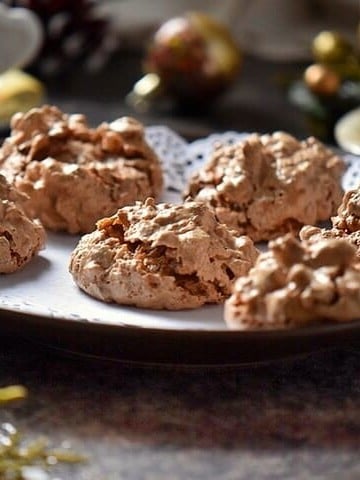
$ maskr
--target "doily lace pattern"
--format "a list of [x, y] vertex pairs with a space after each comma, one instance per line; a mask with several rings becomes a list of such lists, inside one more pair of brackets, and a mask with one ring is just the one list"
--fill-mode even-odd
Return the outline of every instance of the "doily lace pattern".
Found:
[[[170, 194], [180, 194], [186, 186], [187, 181], [193, 172], [202, 166], [210, 156], [215, 146], [218, 142], [231, 145], [247, 137], [248, 133], [240, 133], [232, 131], [216, 134], [189, 143], [183, 138], [167, 127], [161, 126], [154, 126], [146, 128], [146, 136], [149, 143], [157, 153], [161, 160], [164, 172], [166, 197]], [[342, 181], [342, 185], [345, 190], [356, 188], [360, 183], [360, 157], [348, 154], [342, 154], [346, 164], [346, 169]]]

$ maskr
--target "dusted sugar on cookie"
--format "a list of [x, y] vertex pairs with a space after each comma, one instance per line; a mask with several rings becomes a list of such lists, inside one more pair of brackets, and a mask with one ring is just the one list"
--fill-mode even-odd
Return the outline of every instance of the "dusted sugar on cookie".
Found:
[[124, 117], [109, 124], [104, 123], [93, 129], [88, 126], [84, 115], [66, 115], [54, 106], [45, 106], [31, 110], [25, 114], [18, 113], [11, 120], [11, 136], [6, 139], [0, 151], [0, 169], [10, 182], [29, 196], [29, 200], [25, 206], [27, 213], [33, 217], [38, 217], [46, 228], [55, 231], [66, 231], [70, 233], [83, 233], [92, 231], [98, 219], [112, 214], [120, 207], [151, 196], [158, 197], [162, 189], [162, 172], [158, 158], [146, 142], [142, 125], [132, 118]]
[[192, 176], [185, 194], [193, 199], [206, 202], [214, 211], [219, 221], [235, 229], [240, 233], [249, 235], [254, 241], [268, 240], [289, 232], [297, 232], [302, 225], [329, 219], [331, 215], [335, 214], [342, 197], [340, 181], [344, 166], [343, 160], [315, 139], [311, 137], [301, 142], [284, 132], [277, 132], [271, 135], [251, 135], [245, 140], [233, 145], [218, 145], [208, 163]]
[[356, 247], [356, 253], [358, 258], [360, 258], [360, 190], [350, 190], [345, 193], [343, 199], [339, 207], [337, 216], [332, 217], [332, 228], [327, 229], [313, 226], [304, 226], [300, 232], [300, 238], [312, 242], [316, 242], [324, 238], [344, 238]]
[[323, 239], [315, 243], [300, 242], [289, 234], [270, 242], [268, 251], [260, 255], [254, 267], [246, 277], [240, 278], [236, 281], [232, 295], [225, 303], [225, 320], [229, 327], [240, 330], [279, 329], [323, 322], [341, 323], [359, 318], [360, 306], [360, 274], [359, 265], [356, 261], [355, 248], [344, 239]]
[[188, 202], [183, 205], [165, 204], [157, 204], [150, 198], [144, 203], [138, 202], [133, 206], [124, 207], [111, 217], [103, 219], [97, 223], [97, 230], [83, 237], [72, 254], [70, 265], [70, 271], [79, 287], [89, 294], [103, 301], [154, 309], [165, 309], [174, 310], [195, 308], [207, 303], [221, 303], [230, 295], [233, 283], [236, 278], [247, 273], [257, 258], [258, 252], [249, 238], [231, 233], [226, 226], [219, 223], [206, 205], [196, 202]]
[[23, 205], [26, 200], [26, 196], [18, 191], [6, 181], [7, 180], [0, 174], [0, 273], [11, 273], [21, 268], [33, 258], [44, 245], [45, 241], [45, 231], [38, 221], [30, 219], [23, 210]]

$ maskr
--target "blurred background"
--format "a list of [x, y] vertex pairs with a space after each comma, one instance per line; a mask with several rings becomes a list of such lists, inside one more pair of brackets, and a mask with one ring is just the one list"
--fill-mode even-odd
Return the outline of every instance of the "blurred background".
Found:
[[[48, 101], [67, 111], [80, 111], [88, 115], [91, 122], [96, 123], [123, 115], [134, 115], [147, 124], [166, 124], [190, 139], [223, 130], [254, 131], [287, 130], [301, 137], [312, 133], [327, 141], [333, 141], [333, 125], [343, 114], [360, 104], [359, 27], [360, 5], [358, 0], [299, 0], [293, 3], [286, 0], [224, 0], [220, 1], [112, 0], [95, 1], [85, 0], [2, 0], [3, 10], [27, 9], [40, 33], [36, 49], [26, 58], [16, 62], [16, 53], [12, 54], [14, 66], [41, 83], [30, 87], [39, 94], [33, 96], [33, 102]], [[30, 99], [23, 92], [7, 91], [0, 84], [4, 93], [0, 99], [0, 114], [5, 125], [10, 110], [5, 101], [11, 96], [11, 107], [19, 109]], [[4, 30], [5, 21], [0, 24], [0, 32], [5, 38], [0, 44], [0, 59], [12, 44], [15, 50], [21, 51], [21, 39], [11, 41], [11, 32]], [[24, 81], [17, 89], [31, 89]], [[187, 15], [195, 10], [199, 16]]]
[[130, 41], [132, 46], [137, 46], [139, 40], [148, 38], [152, 31], [163, 22], [172, 17], [182, 15], [185, 11], [194, 10], [205, 12], [228, 26], [236, 40], [246, 53], [252, 54], [268, 59], [289, 61], [310, 58], [310, 47], [313, 37], [321, 30], [336, 30], [353, 40], [356, 19], [359, 21], [360, 8], [358, 0], [299, 0], [295, 1], [281, 0], [234, 0], [212, 1], [206, 0], [188, 1], [184, 0], [180, 1], [152, 0], [150, 9], [147, 0], [121, 1], [117, 0], [100, 2], [102, 11], [109, 13], [115, 22], [125, 41]]

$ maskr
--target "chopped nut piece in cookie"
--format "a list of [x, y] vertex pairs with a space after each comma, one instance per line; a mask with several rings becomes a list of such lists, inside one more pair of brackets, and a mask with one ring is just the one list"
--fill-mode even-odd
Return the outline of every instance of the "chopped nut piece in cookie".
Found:
[[335, 214], [342, 197], [342, 190], [340, 185], [341, 175], [345, 167], [343, 160], [312, 137], [300, 142], [293, 137], [283, 132], [277, 132], [271, 135], [251, 135], [246, 139], [234, 145], [218, 145], [208, 163], [194, 174], [185, 193], [185, 198], [189, 196], [193, 199], [205, 202], [214, 210], [218, 219], [240, 233], [249, 235], [254, 241], [268, 240], [288, 232], [297, 232], [302, 225], [329, 219], [331, 215]]
[[341, 238], [345, 239], [355, 246], [357, 258], [360, 259], [360, 190], [350, 190], [344, 193], [343, 199], [338, 209], [338, 214], [332, 218], [332, 228], [327, 229], [307, 225], [302, 228], [300, 232], [300, 238], [313, 243], [317, 242], [323, 238]]
[[45, 231], [39, 221], [30, 219], [24, 211], [23, 206], [27, 199], [25, 195], [19, 192], [7, 182], [4, 176], [0, 175], [0, 273], [11, 273], [21, 268], [33, 258], [44, 245], [45, 241]]
[[113, 302], [147, 308], [174, 310], [196, 308], [208, 303], [221, 303], [230, 295], [232, 286], [236, 278], [247, 273], [254, 263], [259, 253], [247, 236], [239, 236], [217, 221], [211, 210], [204, 204], [197, 202], [187, 202], [183, 205], [167, 204], [156, 204], [151, 197], [145, 203], [138, 202], [133, 206], [123, 207], [112, 217], [103, 219], [98, 222], [96, 231], [82, 237], [71, 258], [70, 271], [79, 287], [91, 295], [106, 302]]
[[360, 273], [359, 264], [355, 262], [355, 248], [344, 239], [323, 239], [314, 243], [300, 242], [289, 234], [269, 242], [269, 251], [260, 254], [254, 267], [246, 277], [239, 278], [235, 283], [233, 293], [225, 303], [224, 319], [230, 328], [242, 330], [271, 329], [278, 329], [301, 326], [328, 321], [338, 323], [358, 319], [360, 310]]
[[98, 218], [112, 214], [120, 207], [151, 196], [158, 197], [162, 189], [162, 172], [158, 158], [146, 142], [142, 125], [132, 118], [124, 117], [110, 124], [104, 123], [93, 129], [88, 126], [84, 115], [66, 115], [54, 106], [45, 106], [31, 110], [25, 114], [15, 114], [11, 123], [11, 136], [6, 139], [0, 151], [0, 169], [10, 182], [30, 197], [25, 206], [27, 212], [34, 217], [39, 217], [45, 227], [51, 230], [81, 233], [92, 231]]
[[350, 190], [345, 193], [342, 201], [338, 209], [338, 215], [332, 219], [333, 227], [344, 230], [350, 233], [355, 232], [360, 230], [360, 190]]

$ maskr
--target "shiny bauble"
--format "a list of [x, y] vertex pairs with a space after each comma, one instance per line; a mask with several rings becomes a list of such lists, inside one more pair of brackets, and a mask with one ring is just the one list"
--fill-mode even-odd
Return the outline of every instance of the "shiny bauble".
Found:
[[[237, 76], [242, 62], [242, 55], [238, 46], [227, 28], [203, 13], [191, 12], [182, 16], [168, 20], [156, 32], [149, 46], [144, 63], [144, 72], [150, 74], [152, 83], [156, 84], [157, 89], [181, 102], [199, 104], [210, 102], [227, 89]], [[156, 76], [159, 82], [153, 81]]]
[[327, 96], [336, 94], [340, 88], [341, 80], [339, 76], [335, 71], [328, 67], [324, 65], [318, 64], [315, 64], [308, 66], [304, 73], [304, 81], [308, 88], [314, 93], [318, 95], [322, 95]]
[[328, 64], [335, 63], [343, 63], [352, 52], [352, 46], [342, 35], [334, 31], [321, 31], [314, 39], [312, 45], [312, 50], [315, 61]]
[[41, 105], [45, 100], [45, 86], [36, 78], [29, 74], [17, 69], [10, 69], [0, 75], [0, 128], [5, 128], [9, 127], [11, 117], [16, 113], [20, 111], [25, 112], [32, 108]]

